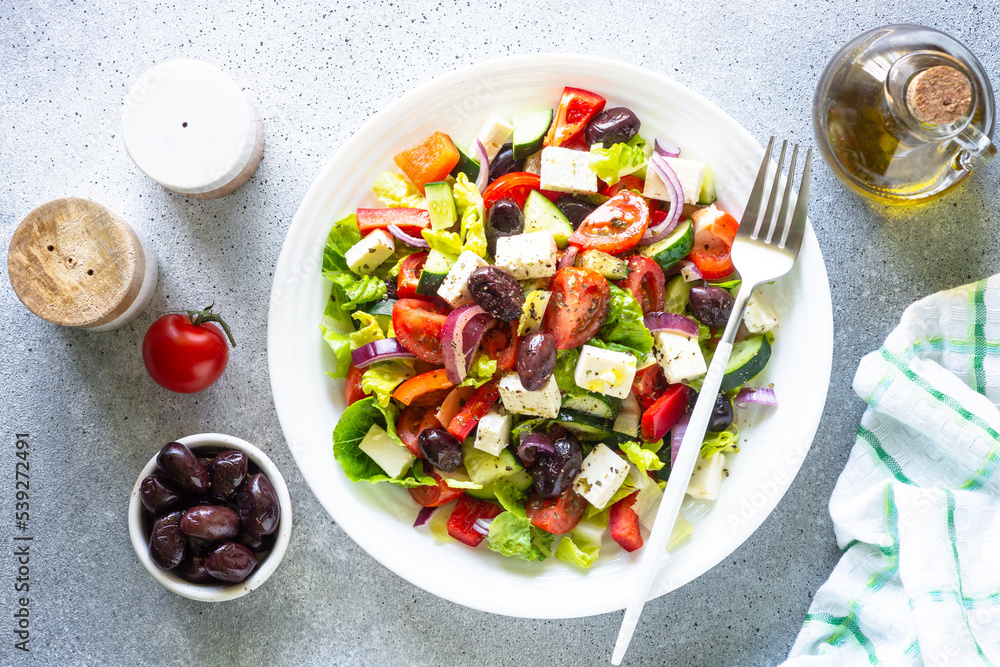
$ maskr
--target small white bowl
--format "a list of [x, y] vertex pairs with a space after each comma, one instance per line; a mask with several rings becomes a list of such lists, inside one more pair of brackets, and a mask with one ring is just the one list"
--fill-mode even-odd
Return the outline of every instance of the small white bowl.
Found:
[[170, 571], [159, 568], [151, 558], [148, 551], [149, 535], [145, 525], [144, 510], [140, 495], [140, 486], [143, 479], [154, 473], [157, 467], [155, 454], [139, 475], [132, 492], [129, 507], [129, 531], [132, 544], [139, 560], [150, 574], [167, 589], [186, 598], [208, 602], [220, 602], [240, 597], [261, 586], [276, 569], [283, 558], [289, 542], [292, 523], [291, 501], [285, 482], [278, 469], [268, 456], [255, 446], [241, 439], [223, 434], [205, 433], [185, 437], [177, 440], [197, 454], [200, 449], [209, 448], [235, 449], [245, 452], [250, 460], [265, 474], [273, 486], [278, 498], [281, 512], [273, 549], [259, 563], [257, 567], [245, 581], [237, 584], [199, 584], [188, 582]]

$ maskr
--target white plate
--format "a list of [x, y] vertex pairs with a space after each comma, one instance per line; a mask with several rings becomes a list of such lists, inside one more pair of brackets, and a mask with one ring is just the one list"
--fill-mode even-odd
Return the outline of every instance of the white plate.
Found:
[[[276, 267], [268, 321], [268, 364], [277, 412], [292, 454], [317, 498], [348, 535], [386, 567], [423, 589], [454, 602], [493, 613], [532, 618], [571, 618], [624, 609], [639, 554], [627, 554], [607, 539], [599, 561], [586, 573], [555, 559], [535, 564], [498, 556], [483, 545], [474, 550], [457, 543], [442, 544], [410, 526], [418, 510], [404, 489], [348, 481], [332, 455], [331, 433], [343, 409], [342, 384], [325, 375], [336, 364], [317, 328], [330, 290], [320, 271], [325, 240], [332, 222], [359, 207], [377, 205], [369, 189], [380, 171], [394, 168], [391, 156], [440, 129], [467, 146], [489, 110], [508, 118], [512, 112], [554, 107], [564, 86], [582, 87], [607, 97], [610, 106], [626, 106], [638, 113], [646, 139], [657, 137], [682, 147], [682, 156], [710, 163], [715, 175], [720, 206], [739, 218], [764, 151], [751, 135], [708, 100], [659, 74], [610, 60], [570, 55], [529, 55], [486, 62], [447, 74], [405, 95], [369, 120], [335, 155], [312, 184], [291, 225]], [[715, 504], [687, 501], [682, 512], [695, 526], [694, 536], [672, 554], [664, 554], [662, 572], [650, 595], [654, 598], [691, 581], [735, 550], [767, 517], [791, 483], [814, 437], [825, 402], [832, 361], [832, 311], [828, 281], [819, 246], [810, 226], [798, 262], [790, 274], [768, 288], [780, 321], [774, 352], [761, 383], [773, 382], [781, 404], [777, 411], [757, 408], [743, 422], [740, 453], [729, 457], [729, 475]]]

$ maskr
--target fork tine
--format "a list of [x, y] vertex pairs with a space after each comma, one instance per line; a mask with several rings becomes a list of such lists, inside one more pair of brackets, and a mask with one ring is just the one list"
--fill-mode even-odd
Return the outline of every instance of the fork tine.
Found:
[[790, 197], [792, 192], [797, 156], [799, 148], [799, 144], [794, 144], [792, 154], [786, 179], [786, 186], [778, 216], [778, 220], [782, 221], [783, 225], [783, 232], [779, 243], [779, 247], [785, 247], [789, 231], [789, 226], [786, 221], [788, 220], [788, 209]]
[[811, 172], [812, 148], [808, 148], [804, 168], [793, 216], [787, 231], [787, 240], [784, 247], [789, 248], [796, 256], [800, 248], [804, 235], [807, 216], [808, 198]]
[[756, 231], [758, 221], [760, 204], [762, 200], [764, 187], [766, 183], [766, 179], [775, 137], [771, 136], [763, 157], [756, 179], [741, 220], [740, 229], [746, 229], [752, 225]]
[[[767, 233], [765, 242], [770, 244], [778, 221], [774, 217], [774, 211], [781, 180], [788, 141], [784, 139], [782, 146], [775, 174], [774, 180], [772, 184], [764, 217], [761, 223], [761, 231], [763, 231], [763, 225], [767, 224]], [[755, 233], [754, 238], [758, 235]]]

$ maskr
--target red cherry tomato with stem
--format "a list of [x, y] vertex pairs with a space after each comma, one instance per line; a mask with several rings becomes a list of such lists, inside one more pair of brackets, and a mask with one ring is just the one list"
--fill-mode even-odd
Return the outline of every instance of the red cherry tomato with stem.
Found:
[[151, 378], [162, 387], [178, 393], [194, 393], [204, 390], [218, 380], [227, 366], [229, 355], [229, 344], [236, 345], [228, 326], [210, 306], [202, 311], [188, 311], [184, 314], [174, 313], [162, 316], [151, 325], [144, 337], [142, 351], [144, 364]]

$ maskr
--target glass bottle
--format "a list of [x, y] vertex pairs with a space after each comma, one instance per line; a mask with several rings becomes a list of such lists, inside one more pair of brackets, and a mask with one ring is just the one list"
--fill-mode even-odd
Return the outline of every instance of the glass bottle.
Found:
[[814, 130], [820, 150], [833, 172], [853, 190], [886, 204], [907, 205], [928, 201], [949, 192], [973, 171], [988, 164], [998, 153], [990, 139], [994, 125], [994, 100], [991, 85], [979, 61], [965, 46], [942, 32], [917, 25], [892, 25], [865, 32], [843, 47], [828, 64], [820, 78], [813, 101]]

